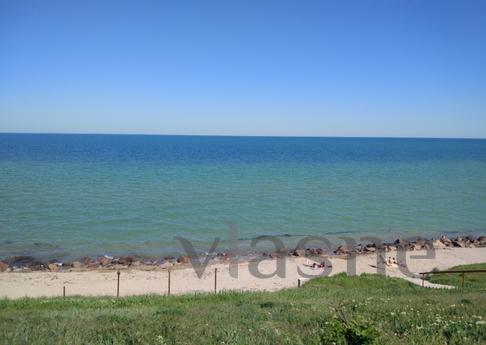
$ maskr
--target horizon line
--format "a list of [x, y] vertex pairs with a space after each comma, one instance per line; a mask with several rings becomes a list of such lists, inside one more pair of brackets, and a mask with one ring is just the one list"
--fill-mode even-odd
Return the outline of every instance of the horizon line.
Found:
[[4, 132], [0, 131], [0, 134], [23, 134], [46, 135], [97, 135], [130, 136], [174, 136], [187, 137], [191, 136], [196, 137], [252, 137], [259, 138], [257, 137], [266, 138], [344, 138], [381, 139], [439, 139], [462, 140], [486, 140], [486, 137], [456, 137], [412, 136], [357, 136], [335, 135], [261, 135], [233, 134], [235, 135], [227, 134], [177, 134], [155, 133], [125, 133], [121, 132], [117, 133], [89, 132], [38, 132], [20, 131]]

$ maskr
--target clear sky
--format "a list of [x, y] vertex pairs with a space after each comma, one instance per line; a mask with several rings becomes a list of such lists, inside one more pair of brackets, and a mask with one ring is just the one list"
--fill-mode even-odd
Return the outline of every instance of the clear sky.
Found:
[[127, 1], [121, 0], [0, 0], [0, 132], [49, 132], [251, 135], [486, 137], [486, 1], [407, 0], [357, 1], [333, 0], [220, 0]]

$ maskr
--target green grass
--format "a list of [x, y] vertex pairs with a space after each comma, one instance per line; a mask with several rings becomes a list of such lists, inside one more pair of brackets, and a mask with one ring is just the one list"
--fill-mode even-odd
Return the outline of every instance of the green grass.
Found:
[[[429, 276], [429, 280], [434, 283], [454, 286], [461, 287], [461, 279], [462, 279], [460, 274], [433, 274]], [[464, 286], [470, 288], [475, 288], [486, 289], [486, 273], [466, 273]], [[480, 263], [482, 264], [461, 265], [452, 267], [447, 270], [486, 270], [486, 263]]]
[[362, 344], [371, 343], [392, 345], [397, 344], [486, 344], [486, 293], [473, 289], [441, 290], [421, 288], [403, 280], [371, 275], [352, 277], [339, 275], [329, 278], [321, 278], [310, 281], [300, 289], [288, 289], [277, 292], [241, 293], [232, 292], [182, 296], [147, 296], [120, 298], [85, 298], [81, 297], [40, 299], [0, 300], [0, 344], [250, 344]]

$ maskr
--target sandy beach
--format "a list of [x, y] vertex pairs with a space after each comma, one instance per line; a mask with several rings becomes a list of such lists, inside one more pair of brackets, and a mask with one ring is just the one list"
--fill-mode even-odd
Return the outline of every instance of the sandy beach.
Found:
[[[297, 287], [299, 278], [303, 284], [307, 278], [300, 275], [298, 269], [305, 274], [315, 276], [326, 274], [323, 269], [313, 269], [307, 266], [314, 261], [304, 257], [286, 257], [283, 277], [275, 276], [267, 278], [257, 278], [249, 272], [249, 262], [238, 262], [238, 277], [231, 277], [229, 269], [229, 262], [208, 265], [200, 279], [192, 267], [187, 266], [171, 269], [171, 294], [184, 294], [200, 292], [214, 292], [215, 269], [217, 269], [216, 285], [218, 291], [229, 290], [252, 291], [273, 291], [286, 288]], [[116, 295], [117, 275], [116, 270], [90, 270], [88, 271], [54, 272], [6, 272], [0, 274], [0, 298], [38, 297], [45, 296], [62, 296], [65, 285], [66, 295], [81, 295], [85, 296]], [[415, 274], [436, 268], [445, 269], [456, 265], [486, 262], [486, 248], [448, 248], [435, 251], [435, 258], [419, 258], [425, 256], [425, 251], [408, 251], [406, 263], [408, 269]], [[120, 295], [168, 294], [168, 271], [163, 269], [149, 271], [130, 268], [120, 272]], [[356, 274], [367, 273], [377, 273], [377, 254], [356, 255]], [[349, 259], [341, 257], [329, 257], [333, 269], [328, 275], [334, 275], [348, 270]], [[385, 266], [385, 272], [387, 276], [403, 278], [421, 285], [419, 277], [408, 277], [399, 268]], [[269, 259], [259, 262], [258, 269], [263, 274], [270, 274], [276, 270], [277, 260]], [[396, 256], [397, 252], [388, 252], [386, 256]], [[425, 282], [426, 287], [435, 287], [431, 283]]]

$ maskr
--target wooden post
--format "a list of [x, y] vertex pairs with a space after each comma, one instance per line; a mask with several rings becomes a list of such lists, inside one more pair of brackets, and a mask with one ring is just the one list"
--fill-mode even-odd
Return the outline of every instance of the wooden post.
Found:
[[298, 288], [302, 287], [301, 286], [301, 281], [299, 277], [298, 279]]
[[120, 270], [118, 270], [117, 273], [117, 297], [119, 297], [119, 296], [120, 288], [119, 290], [120, 284]]
[[168, 296], [170, 296], [171, 292], [171, 271], [172, 270], [168, 269]]
[[66, 288], [67, 287], [63, 286], [63, 297], [66, 297]]
[[214, 291], [216, 294], [217, 290], [217, 268], [215, 268], [214, 283]]
[[424, 287], [424, 279], [425, 275], [423, 274], [421, 274], [422, 278], [422, 287]]
[[464, 288], [465, 278], [465, 272], [462, 272], [461, 277], [462, 275], [461, 287]]

